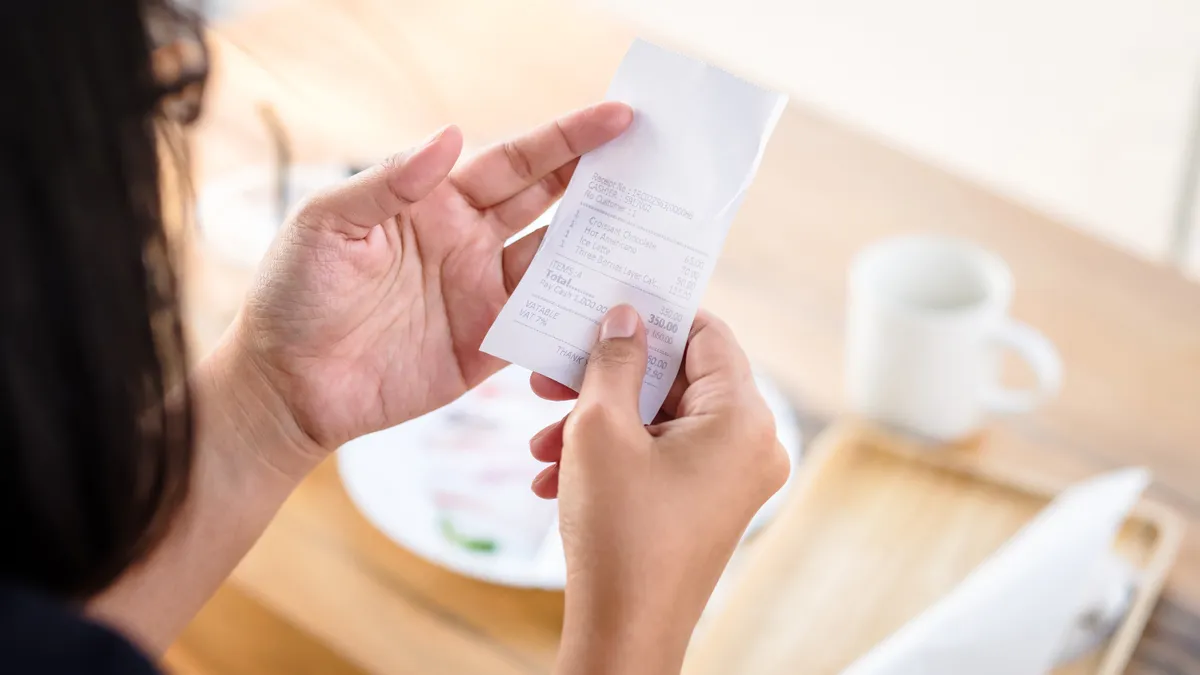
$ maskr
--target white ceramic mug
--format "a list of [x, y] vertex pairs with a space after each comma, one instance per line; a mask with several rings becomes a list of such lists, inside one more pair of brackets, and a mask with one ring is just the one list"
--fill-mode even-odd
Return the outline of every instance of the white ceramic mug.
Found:
[[[910, 235], [880, 241], [857, 255], [850, 272], [847, 359], [847, 386], [852, 408], [861, 416], [932, 439], [950, 441], [966, 438], [979, 429], [987, 412], [1017, 413], [1030, 411], [1059, 390], [1062, 374], [1061, 361], [1052, 343], [1036, 330], [1007, 316], [1013, 289], [1012, 274], [999, 257], [968, 242], [942, 236]], [[1009, 390], [999, 385], [1000, 354], [1003, 349], [1013, 350], [1027, 362], [1038, 379], [1036, 390]]]

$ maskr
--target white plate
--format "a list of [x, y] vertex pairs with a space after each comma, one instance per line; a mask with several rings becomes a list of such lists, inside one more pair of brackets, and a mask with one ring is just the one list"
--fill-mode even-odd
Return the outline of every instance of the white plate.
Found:
[[[573, 403], [544, 401], [531, 394], [528, 385], [528, 370], [510, 366], [450, 405], [402, 425], [357, 439], [340, 449], [338, 459], [341, 478], [350, 497], [367, 519], [395, 542], [433, 562], [470, 577], [508, 586], [561, 590], [565, 582], [565, 569], [556, 536], [556, 502], [540, 500], [528, 488], [533, 477], [545, 466], [530, 457], [527, 442], [534, 433], [567, 413]], [[769, 380], [760, 376], [757, 383], [776, 416], [779, 437], [795, 465], [800, 457], [801, 433], [789, 403]], [[792, 482], [790, 477], [786, 485], [763, 506], [752, 522], [747, 535], [757, 530], [774, 514]]]

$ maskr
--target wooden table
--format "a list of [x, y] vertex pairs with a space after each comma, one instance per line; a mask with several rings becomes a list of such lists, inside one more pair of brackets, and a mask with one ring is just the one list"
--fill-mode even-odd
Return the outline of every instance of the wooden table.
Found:
[[[854, 252], [875, 238], [922, 229], [970, 237], [999, 252], [1012, 264], [1018, 282], [1014, 313], [1047, 333], [1062, 349], [1067, 378], [1062, 396], [1036, 414], [995, 422], [982, 458], [1063, 482], [1128, 463], [1148, 465], [1157, 477], [1150, 494], [1185, 514], [1191, 526], [1178, 562], [1130, 673], [1200, 673], [1200, 478], [1200, 289], [1172, 272], [1129, 257], [1047, 218], [809, 112], [794, 101], [780, 123], [703, 303], [730, 321], [752, 356], [783, 383], [813, 433], [842, 408], [841, 370], [846, 266]], [[473, 146], [483, 145], [600, 97], [633, 34], [628, 27], [557, 0], [295, 0], [214, 28], [215, 73], [207, 118], [198, 132], [197, 183], [267, 157], [267, 137], [253, 114], [258, 100], [272, 102], [291, 131], [299, 159], [371, 159], [404, 147], [446, 122], [459, 122]], [[561, 595], [502, 588], [468, 580], [424, 562], [390, 542], [357, 514], [328, 463], [303, 484], [253, 551], [171, 651], [167, 664], [182, 673], [546, 673], [551, 665], [561, 621]], [[202, 346], [219, 334], [246, 281], [199, 264], [193, 271], [193, 327]]]

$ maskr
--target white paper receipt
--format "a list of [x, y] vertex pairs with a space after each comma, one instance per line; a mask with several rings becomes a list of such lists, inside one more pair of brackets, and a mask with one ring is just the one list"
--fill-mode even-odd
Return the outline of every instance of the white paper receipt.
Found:
[[627, 102], [635, 110], [633, 125], [619, 138], [582, 157], [531, 265], [482, 343], [482, 351], [542, 374], [578, 391], [590, 349], [596, 339], [599, 322], [608, 308], [625, 302], [638, 309], [648, 330], [649, 357], [639, 405], [643, 421], [649, 423], [658, 412], [677, 373], [694, 316], [731, 223], [758, 168], [768, 140], [788, 100], [783, 94], [766, 90], [713, 67], [639, 40], [633, 44], [620, 66], [605, 98]]

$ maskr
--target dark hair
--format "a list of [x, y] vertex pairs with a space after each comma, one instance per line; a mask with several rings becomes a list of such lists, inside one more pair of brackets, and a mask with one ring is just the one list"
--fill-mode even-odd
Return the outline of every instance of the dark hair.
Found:
[[165, 106], [176, 105], [203, 82], [203, 70], [181, 66], [170, 57], [179, 50], [158, 43], [190, 32], [200, 45], [195, 20], [162, 0], [37, 0], [0, 3], [0, 542], [8, 549], [0, 558], [0, 583], [13, 583], [78, 600], [104, 589], [157, 542], [187, 493], [192, 454], [192, 421], [185, 377], [186, 361], [175, 256], [164, 226], [160, 160], [176, 135], [163, 123]]

